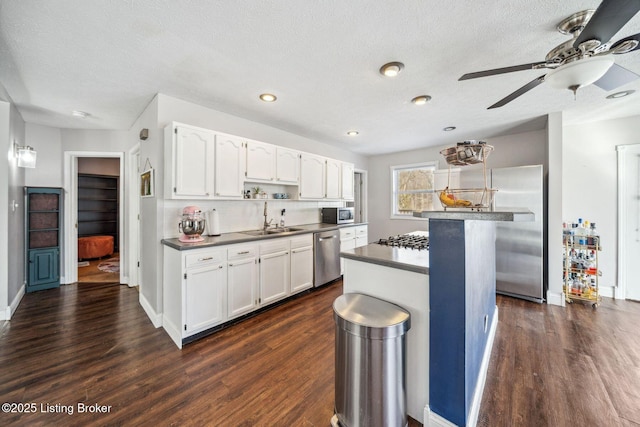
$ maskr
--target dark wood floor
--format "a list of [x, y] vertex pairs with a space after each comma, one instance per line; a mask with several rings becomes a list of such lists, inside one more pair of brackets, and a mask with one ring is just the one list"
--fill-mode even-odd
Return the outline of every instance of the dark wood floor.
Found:
[[[121, 425], [328, 426], [333, 410], [334, 332], [331, 303], [343, 290], [339, 281], [178, 350], [162, 329], [154, 328], [139, 305], [137, 289], [115, 284], [73, 285], [26, 295], [11, 322], [0, 322], [0, 394], [2, 402], [36, 403], [36, 414], [0, 413], [0, 425]], [[479, 419], [480, 426], [636, 426], [640, 421], [640, 344], [637, 329], [640, 324], [640, 304], [607, 300], [597, 310], [576, 304], [565, 309], [499, 297], [500, 320]], [[77, 404], [111, 406], [108, 413], [77, 413]], [[52, 412], [70, 406], [74, 408], [74, 414]]]

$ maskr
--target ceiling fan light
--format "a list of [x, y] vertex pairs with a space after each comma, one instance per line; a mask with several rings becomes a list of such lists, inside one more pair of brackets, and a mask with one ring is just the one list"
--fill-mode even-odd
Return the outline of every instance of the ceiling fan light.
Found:
[[605, 75], [614, 62], [613, 58], [609, 56], [595, 56], [575, 61], [561, 66], [548, 72], [544, 79], [547, 82], [553, 87], [559, 89], [567, 89], [575, 87], [582, 87], [587, 86], [595, 82]]

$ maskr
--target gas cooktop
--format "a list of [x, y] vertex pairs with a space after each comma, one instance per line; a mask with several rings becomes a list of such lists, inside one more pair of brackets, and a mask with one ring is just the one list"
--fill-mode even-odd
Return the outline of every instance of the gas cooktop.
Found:
[[428, 232], [418, 231], [415, 232], [393, 236], [391, 236], [385, 239], [379, 239], [378, 244], [395, 247], [423, 250], [429, 250], [429, 241]]

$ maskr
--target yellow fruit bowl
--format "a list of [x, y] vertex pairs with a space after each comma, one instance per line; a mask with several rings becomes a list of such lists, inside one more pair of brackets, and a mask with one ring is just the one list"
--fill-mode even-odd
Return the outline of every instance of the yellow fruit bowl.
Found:
[[478, 210], [476, 211], [489, 210], [493, 210], [493, 202], [496, 189], [483, 188], [467, 189], [453, 189], [445, 188], [445, 189], [437, 192], [441, 204], [445, 211], [449, 209]]

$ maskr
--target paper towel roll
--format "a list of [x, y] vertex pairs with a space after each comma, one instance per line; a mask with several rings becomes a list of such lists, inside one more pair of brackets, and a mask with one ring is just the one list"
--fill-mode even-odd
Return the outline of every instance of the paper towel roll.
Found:
[[220, 234], [219, 216], [217, 211], [214, 209], [209, 211], [207, 220], [208, 234], [210, 236], [219, 236]]

